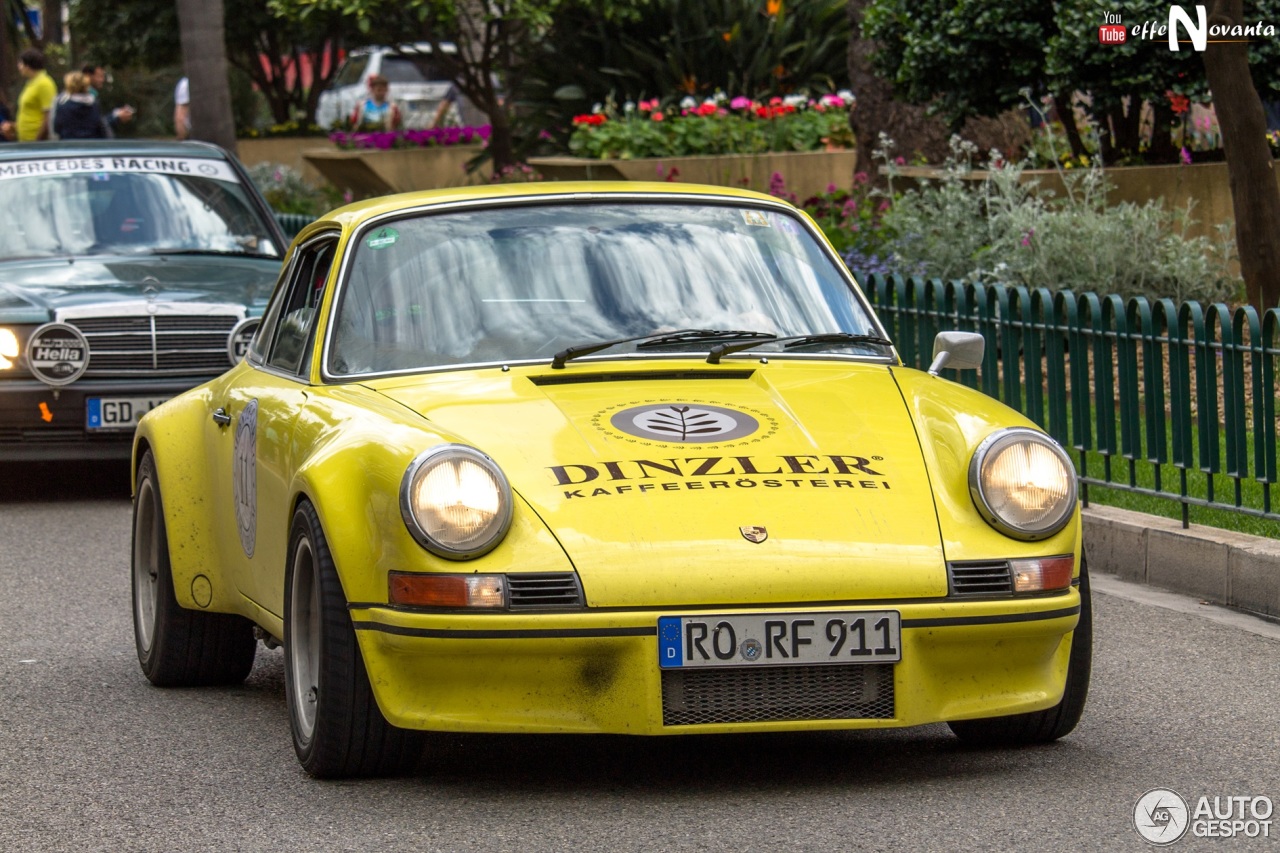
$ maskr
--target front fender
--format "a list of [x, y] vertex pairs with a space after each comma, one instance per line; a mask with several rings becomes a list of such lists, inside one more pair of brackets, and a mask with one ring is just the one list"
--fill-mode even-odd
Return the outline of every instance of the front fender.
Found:
[[975, 390], [917, 370], [894, 367], [893, 373], [916, 429], [933, 492], [946, 560], [1010, 559], [1070, 553], [1076, 555], [1077, 573], [1080, 560], [1080, 518], [1078, 506], [1070, 522], [1054, 536], [1033, 543], [1011, 538], [993, 529], [980, 515], [970, 494], [968, 478], [971, 458], [978, 445], [994, 431], [1019, 425], [1038, 430], [1037, 424], [999, 402]]
[[[204, 439], [212, 394], [211, 384], [205, 384], [172, 399], [143, 416], [135, 432], [133, 456], [134, 481], [132, 488], [136, 500], [136, 470], [145, 451], [149, 449], [154, 456], [166, 527], [175, 597], [182, 607], [223, 612], [242, 612], [242, 602], [231, 584], [221, 582], [222, 544], [214, 532], [213, 522], [217, 508], [213, 506], [212, 470]], [[201, 606], [192, 596], [192, 582], [200, 575], [212, 579], [212, 598]]]
[[401, 513], [399, 495], [403, 477], [411, 461], [424, 451], [444, 443], [467, 443], [437, 428], [418, 415], [365, 388], [348, 392], [361, 400], [351, 399], [349, 410], [339, 393], [323, 407], [324, 419], [319, 419], [320, 406], [310, 410], [297, 426], [305, 446], [312, 448], [298, 467], [294, 485], [295, 502], [308, 499], [316, 509], [348, 601], [385, 604], [388, 600], [388, 571], [492, 573], [565, 572], [573, 568], [562, 547], [527, 502], [516, 493], [512, 525], [504, 540], [492, 551], [469, 562], [443, 559], [423, 549], [409, 532]]

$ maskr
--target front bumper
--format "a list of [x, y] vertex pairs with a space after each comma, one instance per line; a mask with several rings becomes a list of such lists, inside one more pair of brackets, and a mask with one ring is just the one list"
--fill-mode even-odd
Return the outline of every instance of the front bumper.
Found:
[[92, 397], [173, 397], [212, 377], [181, 377], [166, 380], [144, 379], [83, 380], [57, 389], [35, 380], [21, 379], [0, 379], [0, 462], [111, 459], [128, 460], [131, 453], [134, 428], [90, 430], [87, 425], [87, 400]]
[[657, 618], [695, 613], [676, 610], [539, 614], [429, 614], [376, 606], [352, 606], [351, 614], [372, 687], [383, 714], [397, 727], [443, 731], [663, 734], [898, 727], [1041, 710], [1060, 702], [1065, 682], [1071, 638], [1080, 612], [1080, 595], [1074, 587], [1065, 594], [1043, 598], [991, 601], [880, 602], [848, 611], [895, 609], [902, 618], [902, 660], [874, 676], [853, 671], [851, 679], [835, 677], [836, 666], [776, 668], [757, 666], [697, 672], [704, 682], [740, 678], [744, 669], [770, 677], [733, 685], [727, 695], [742, 706], [786, 702], [798, 690], [863, 690], [867, 715], [836, 717], [793, 712], [785, 719], [749, 713], [750, 721], [732, 721], [711, 707], [725, 708], [725, 691], [717, 689], [714, 703], [698, 692], [704, 688], [658, 667]]

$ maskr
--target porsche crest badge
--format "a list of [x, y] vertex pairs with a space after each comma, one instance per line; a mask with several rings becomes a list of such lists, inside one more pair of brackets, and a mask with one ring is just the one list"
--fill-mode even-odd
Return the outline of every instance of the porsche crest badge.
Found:
[[761, 526], [741, 526], [739, 529], [742, 536], [747, 540], [753, 543], [761, 543], [767, 539], [768, 533], [765, 527]]

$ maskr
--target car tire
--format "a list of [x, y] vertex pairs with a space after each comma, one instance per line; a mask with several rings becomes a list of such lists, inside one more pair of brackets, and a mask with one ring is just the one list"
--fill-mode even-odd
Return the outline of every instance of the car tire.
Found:
[[152, 451], [144, 452], [137, 474], [132, 523], [131, 586], [136, 649], [143, 672], [153, 685], [165, 687], [232, 685], [243, 682], [253, 668], [257, 643], [249, 621], [238, 615], [191, 610], [181, 607], [176, 601], [159, 480]]
[[1083, 712], [1087, 697], [1091, 672], [1092, 652], [1092, 625], [1091, 596], [1087, 565], [1082, 562], [1079, 588], [1081, 603], [1079, 621], [1072, 635], [1067, 674], [1063, 697], [1056, 706], [1040, 711], [994, 718], [954, 721], [948, 724], [955, 735], [964, 741], [987, 745], [1012, 746], [1052, 742], [1070, 733], [1076, 726]]
[[421, 753], [421, 734], [388, 724], [376, 703], [359, 648], [343, 590], [315, 509], [310, 503], [302, 502], [295, 513], [289, 541], [285, 604], [285, 684], [291, 731], [297, 757], [306, 772], [316, 778], [366, 777], [394, 775], [412, 768]]

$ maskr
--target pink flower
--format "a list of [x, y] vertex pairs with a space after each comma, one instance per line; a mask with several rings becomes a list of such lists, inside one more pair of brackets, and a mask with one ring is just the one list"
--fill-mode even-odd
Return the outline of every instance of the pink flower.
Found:
[[651, 114], [651, 119], [654, 121], [663, 121], [665, 118], [664, 113], [656, 111]]
[[1192, 162], [1191, 152], [1185, 147], [1183, 147], [1180, 152], [1181, 162], [1185, 165], [1190, 165]]
[[906, 161], [904, 156], [897, 156], [894, 160], [895, 165], [902, 166], [906, 166]]
[[1021, 240], [1021, 246], [1030, 248], [1031, 244], [1031, 239], [1034, 235], [1035, 232], [1034, 227], [1024, 234]]
[[827, 184], [826, 191], [827, 194], [833, 194], [837, 192], [837, 188], [836, 184], [832, 182]]
[[748, 98], [744, 96], [739, 96], [734, 98], [730, 102], [730, 107], [735, 110], [749, 109], [753, 102]]
[[854, 183], [860, 185], [868, 183], [869, 178], [868, 174], [864, 171], [860, 171], [854, 174]]

